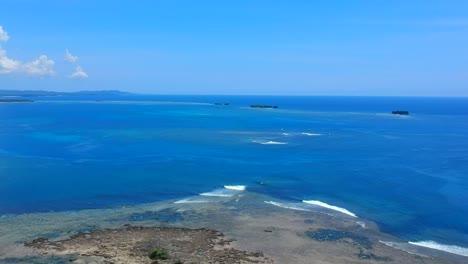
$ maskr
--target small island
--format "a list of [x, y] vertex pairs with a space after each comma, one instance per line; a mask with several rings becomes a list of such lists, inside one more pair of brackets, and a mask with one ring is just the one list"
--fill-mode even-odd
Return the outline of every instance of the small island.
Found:
[[409, 111], [406, 111], [398, 110], [396, 111], [392, 111], [391, 113], [395, 115], [409, 115]]
[[251, 108], [263, 108], [270, 109], [274, 109], [278, 108], [278, 106], [264, 105], [250, 105]]

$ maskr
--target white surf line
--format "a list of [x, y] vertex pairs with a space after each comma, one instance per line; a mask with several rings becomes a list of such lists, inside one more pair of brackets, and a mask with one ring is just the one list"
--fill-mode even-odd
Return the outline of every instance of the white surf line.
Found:
[[197, 200], [183, 199], [181, 200], [176, 201], [173, 203], [177, 204], [196, 203], [208, 203], [208, 201]]
[[230, 193], [229, 194], [227, 193], [223, 193], [222, 190], [214, 190], [214, 191], [202, 193], [198, 194], [201, 196], [218, 197], [231, 197], [235, 195]]
[[357, 215], [344, 208], [339, 207], [331, 205], [328, 204], [317, 200], [303, 200], [304, 203], [315, 205], [329, 209], [340, 212], [347, 215], [354, 217], [357, 217]]
[[254, 140], [251, 142], [256, 143], [264, 145], [284, 145], [289, 143], [283, 142], [273, 141], [269, 140], [271, 141], [264, 141]]
[[271, 205], [286, 209], [296, 210], [303, 211], [312, 211], [304, 208], [303, 208], [292, 206], [287, 205], [280, 203], [272, 201], [263, 201], [267, 204], [271, 204]]
[[411, 249], [408, 249], [409, 244], [407, 243], [402, 243], [386, 241], [379, 240], [379, 242], [385, 245], [395, 249], [401, 250], [408, 253], [413, 255], [417, 255], [423, 257], [429, 257], [429, 256], [416, 252], [411, 251]]
[[224, 188], [232, 190], [240, 191], [244, 191], [246, 190], [246, 186], [242, 185], [224, 185]]
[[224, 188], [220, 188], [207, 192], [201, 193], [198, 195], [203, 196], [222, 197], [232, 197], [239, 194], [240, 193], [246, 189], [246, 186], [242, 185], [225, 185]]
[[313, 136], [320, 136], [323, 134], [315, 133], [310, 133], [305, 132], [301, 133], [302, 135]]
[[410, 240], [409, 244], [427, 248], [433, 249], [450, 253], [463, 256], [468, 257], [468, 248], [466, 248], [454, 245], [448, 245], [440, 244], [434, 241], [425, 241], [411, 242]]

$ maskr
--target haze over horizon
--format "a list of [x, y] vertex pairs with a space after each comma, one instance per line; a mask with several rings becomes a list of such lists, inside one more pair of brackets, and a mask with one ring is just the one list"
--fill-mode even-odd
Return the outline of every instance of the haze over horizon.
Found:
[[386, 96], [468, 96], [468, 2], [460, 0], [442, 1], [428, 0], [379, 2], [373, 1], [347, 1], [341, 0], [321, 2], [303, 1], [238, 1], [232, 2], [206, 1], [142, 1], [138, 3], [127, 1], [114, 4], [86, 0], [80, 1], [55, 1], [5, 0], [0, 5], [0, 89], [66, 91], [93, 90], [119, 90], [138, 93], [165, 94], [278, 95], [353, 95]]

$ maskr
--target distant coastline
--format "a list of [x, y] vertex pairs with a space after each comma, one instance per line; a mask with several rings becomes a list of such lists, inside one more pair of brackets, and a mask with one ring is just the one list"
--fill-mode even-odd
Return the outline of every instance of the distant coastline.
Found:
[[91, 96], [114, 95], [130, 95], [133, 93], [116, 90], [110, 90], [88, 91], [66, 92], [45, 91], [43, 90], [0, 90], [0, 97], [30, 97], [53, 96], [74, 96], [72, 95], [80, 96], [87, 95]]
[[30, 103], [34, 102], [33, 100], [29, 100], [17, 99], [0, 99], [0, 103]]

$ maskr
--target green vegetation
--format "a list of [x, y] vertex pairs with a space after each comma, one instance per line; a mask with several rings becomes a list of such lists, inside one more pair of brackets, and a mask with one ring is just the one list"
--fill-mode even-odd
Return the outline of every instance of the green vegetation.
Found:
[[164, 249], [156, 249], [149, 252], [148, 257], [153, 260], [157, 260], [159, 259], [164, 260], [169, 258], [169, 256], [168, 252]]

